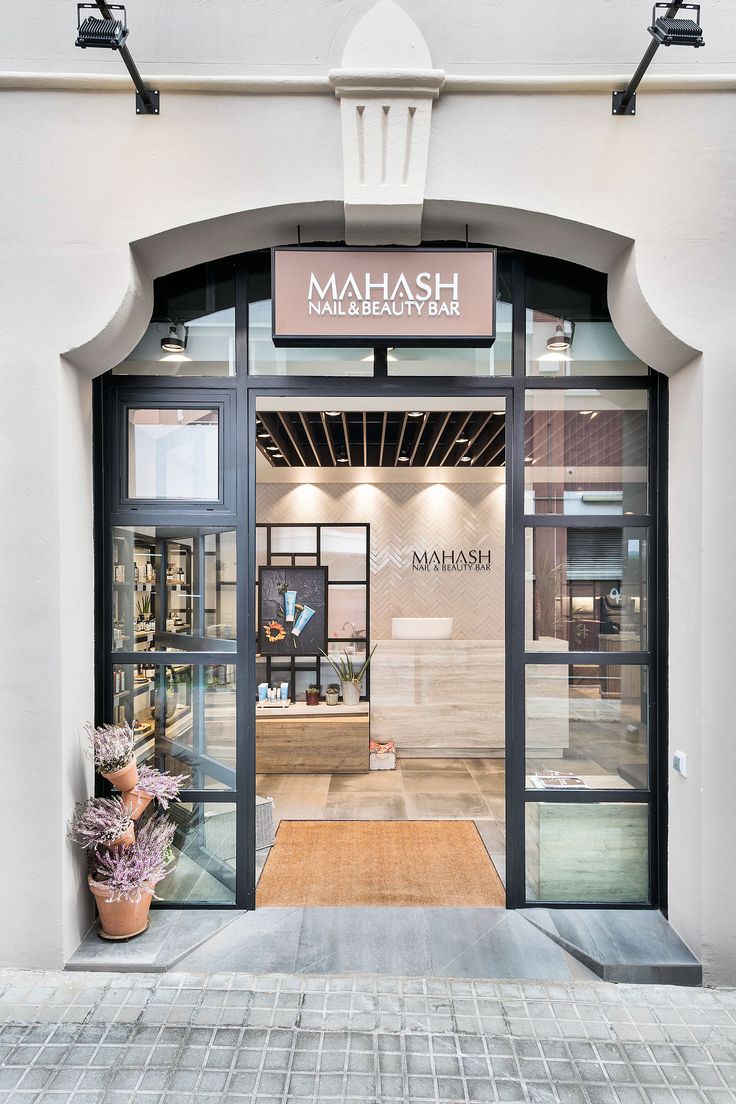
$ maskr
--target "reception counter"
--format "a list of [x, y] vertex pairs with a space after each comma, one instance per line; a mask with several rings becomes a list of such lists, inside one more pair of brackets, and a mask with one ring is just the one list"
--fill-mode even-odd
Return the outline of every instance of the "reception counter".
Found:
[[[380, 640], [371, 667], [371, 736], [379, 742], [394, 740], [399, 756], [503, 756], [505, 752], [505, 647], [503, 641], [477, 640], [386, 640]], [[527, 667], [527, 753], [547, 758], [561, 757], [569, 742], [567, 667], [532, 665]], [[561, 650], [568, 646], [560, 641], [544, 641], [545, 650]]]
[[308, 706], [303, 702], [296, 702], [285, 708], [275, 707], [258, 707], [256, 713], [256, 768], [258, 773], [351, 773], [369, 770], [370, 719], [368, 702], [363, 702], [355, 706], [335, 705]]

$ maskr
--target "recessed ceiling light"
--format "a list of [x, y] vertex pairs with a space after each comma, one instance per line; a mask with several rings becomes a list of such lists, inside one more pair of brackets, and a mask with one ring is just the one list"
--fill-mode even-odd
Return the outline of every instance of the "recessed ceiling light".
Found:
[[414, 418], [421, 417], [424, 415], [424, 411], [419, 411], [415, 410], [408, 412], [408, 416]]
[[461, 457], [460, 458], [460, 462], [463, 463], [468, 463], [471, 461], [471, 457], [467, 454]]
[[341, 411], [328, 410], [329, 411], [325, 411], [325, 415], [331, 417], [339, 417], [341, 413]]

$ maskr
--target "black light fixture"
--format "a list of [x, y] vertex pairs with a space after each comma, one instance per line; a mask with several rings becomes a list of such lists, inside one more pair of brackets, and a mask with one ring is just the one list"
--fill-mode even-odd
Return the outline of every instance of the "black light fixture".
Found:
[[344, 449], [338, 451], [336, 458], [337, 463], [342, 464], [347, 464], [349, 461]]
[[565, 333], [564, 324], [561, 320], [556, 326], [554, 334], [547, 339], [546, 345], [549, 352], [564, 352], [571, 348], [573, 333]]
[[705, 45], [700, 24], [700, 4], [680, 4], [680, 9], [694, 10], [696, 14], [695, 20], [689, 19], [672, 18], [668, 15], [656, 17], [656, 11], [660, 8], [668, 9], [671, 5], [667, 3], [655, 3], [653, 11], [653, 24], [648, 29], [650, 34], [662, 45], [668, 46], [675, 45], [686, 45], [697, 48]]
[[168, 335], [161, 339], [161, 349], [166, 352], [171, 353], [182, 353], [186, 350], [188, 339], [187, 329], [185, 325], [178, 325], [174, 322], [170, 322]]
[[410, 458], [403, 448], [398, 458], [398, 463], [408, 463]]
[[[120, 4], [109, 4], [103, 0], [97, 0], [97, 3], [77, 3], [77, 35], [75, 46], [84, 49], [91, 48], [117, 50], [121, 57], [133, 81], [136, 91], [135, 102], [137, 114], [159, 115], [160, 111], [160, 91], [149, 88], [144, 82], [127, 46], [128, 28], [125, 7]], [[98, 11], [99, 15], [82, 15], [91, 10]]]
[[[658, 2], [654, 4], [652, 15], [652, 25], [647, 29], [653, 37], [640, 63], [625, 90], [612, 92], [612, 115], [636, 115], [636, 91], [652, 60], [660, 45], [670, 46], [674, 45], [689, 46], [697, 48], [705, 45], [700, 22], [700, 4], [676, 2]], [[695, 19], [676, 17], [681, 10], [695, 11]], [[658, 16], [657, 12], [663, 8], [665, 14]]]

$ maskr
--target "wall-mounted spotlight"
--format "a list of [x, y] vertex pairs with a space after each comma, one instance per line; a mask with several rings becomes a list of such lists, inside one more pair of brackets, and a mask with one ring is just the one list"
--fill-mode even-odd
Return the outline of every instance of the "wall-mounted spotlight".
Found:
[[171, 353], [183, 353], [186, 349], [188, 340], [188, 336], [186, 326], [182, 324], [180, 325], [170, 322], [168, 335], [161, 339], [161, 348], [164, 352]]
[[[653, 37], [640, 63], [625, 90], [612, 92], [612, 115], [636, 115], [636, 91], [652, 60], [660, 45], [670, 46], [675, 45], [689, 46], [697, 48], [705, 45], [700, 22], [700, 4], [673, 2], [656, 2], [652, 12], [652, 25], [647, 28]], [[684, 9], [695, 12], [695, 19], [677, 18], [678, 12]], [[663, 15], [657, 15], [658, 10], [665, 10]]]
[[[97, 0], [97, 3], [77, 3], [77, 35], [75, 46], [84, 49], [90, 48], [118, 50], [136, 88], [135, 106], [137, 114], [159, 115], [160, 111], [160, 100], [159, 91], [149, 88], [143, 80], [130, 54], [126, 42], [129, 33], [125, 6], [118, 4], [109, 4], [103, 0]], [[90, 10], [99, 11], [99, 15], [82, 15]]]

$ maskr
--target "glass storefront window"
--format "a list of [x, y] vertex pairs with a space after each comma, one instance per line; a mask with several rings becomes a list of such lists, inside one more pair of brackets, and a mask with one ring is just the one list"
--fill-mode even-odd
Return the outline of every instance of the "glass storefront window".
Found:
[[126, 664], [113, 666], [114, 723], [126, 722], [133, 727], [136, 737], [136, 755], [139, 765], [145, 764], [175, 774], [190, 775], [186, 789], [230, 790], [235, 788], [236, 745], [236, 669], [233, 664], [167, 665], [143, 662], [135, 665]]
[[152, 500], [218, 501], [220, 497], [219, 409], [169, 408], [139, 408], [128, 409], [128, 495], [131, 499]]
[[157, 895], [168, 902], [220, 904], [231, 904], [235, 902], [236, 834], [236, 806], [232, 803], [183, 801], [171, 806], [168, 813], [177, 826], [173, 842], [174, 864], [169, 876], [157, 886]]
[[[228, 377], [235, 376], [235, 268], [233, 259], [226, 258], [165, 276], [154, 281], [154, 303], [151, 321], [139, 343], [123, 361], [112, 370], [115, 375], [148, 375]], [[173, 351], [162, 348], [162, 343], [171, 333], [171, 326], [185, 347]]]
[[525, 397], [525, 514], [561, 514], [577, 516], [643, 514], [647, 512], [648, 437], [647, 414], [647, 392], [643, 390], [618, 391], [590, 389], [527, 390]]
[[592, 656], [590, 661], [574, 665], [527, 663], [525, 671], [525, 711], [526, 787], [543, 791], [578, 791], [588, 789], [648, 789], [648, 668], [637, 664], [596, 664]]
[[275, 347], [272, 337], [271, 298], [267, 298], [250, 301], [248, 312], [248, 338], [249, 374], [258, 376], [271, 375], [308, 376], [373, 376], [373, 348], [307, 347]]
[[236, 606], [236, 533], [232, 530], [208, 530], [198, 527], [118, 526], [112, 530], [112, 647], [114, 652], [183, 651], [234, 651], [237, 631]]
[[611, 320], [607, 300], [607, 275], [575, 264], [535, 254], [527, 254], [525, 258], [526, 282], [526, 371], [528, 375], [552, 378], [570, 376], [644, 376], [649, 370], [625, 345], [616, 332]]
[[525, 857], [527, 897], [530, 901], [556, 903], [572, 902], [591, 903], [647, 903], [649, 896], [648, 808], [646, 804], [630, 803], [570, 804], [527, 802], [526, 807], [526, 853]]
[[554, 528], [546, 527], [526, 528], [525, 551], [525, 582], [526, 600], [525, 621], [527, 648], [546, 650], [601, 651], [643, 651], [647, 649], [648, 543], [646, 530], [633, 528]]
[[575, 321], [567, 317], [549, 315], [539, 311], [526, 310], [526, 370], [528, 375], [549, 377], [562, 376], [639, 376], [647, 374], [648, 369], [624, 344], [610, 321]]

